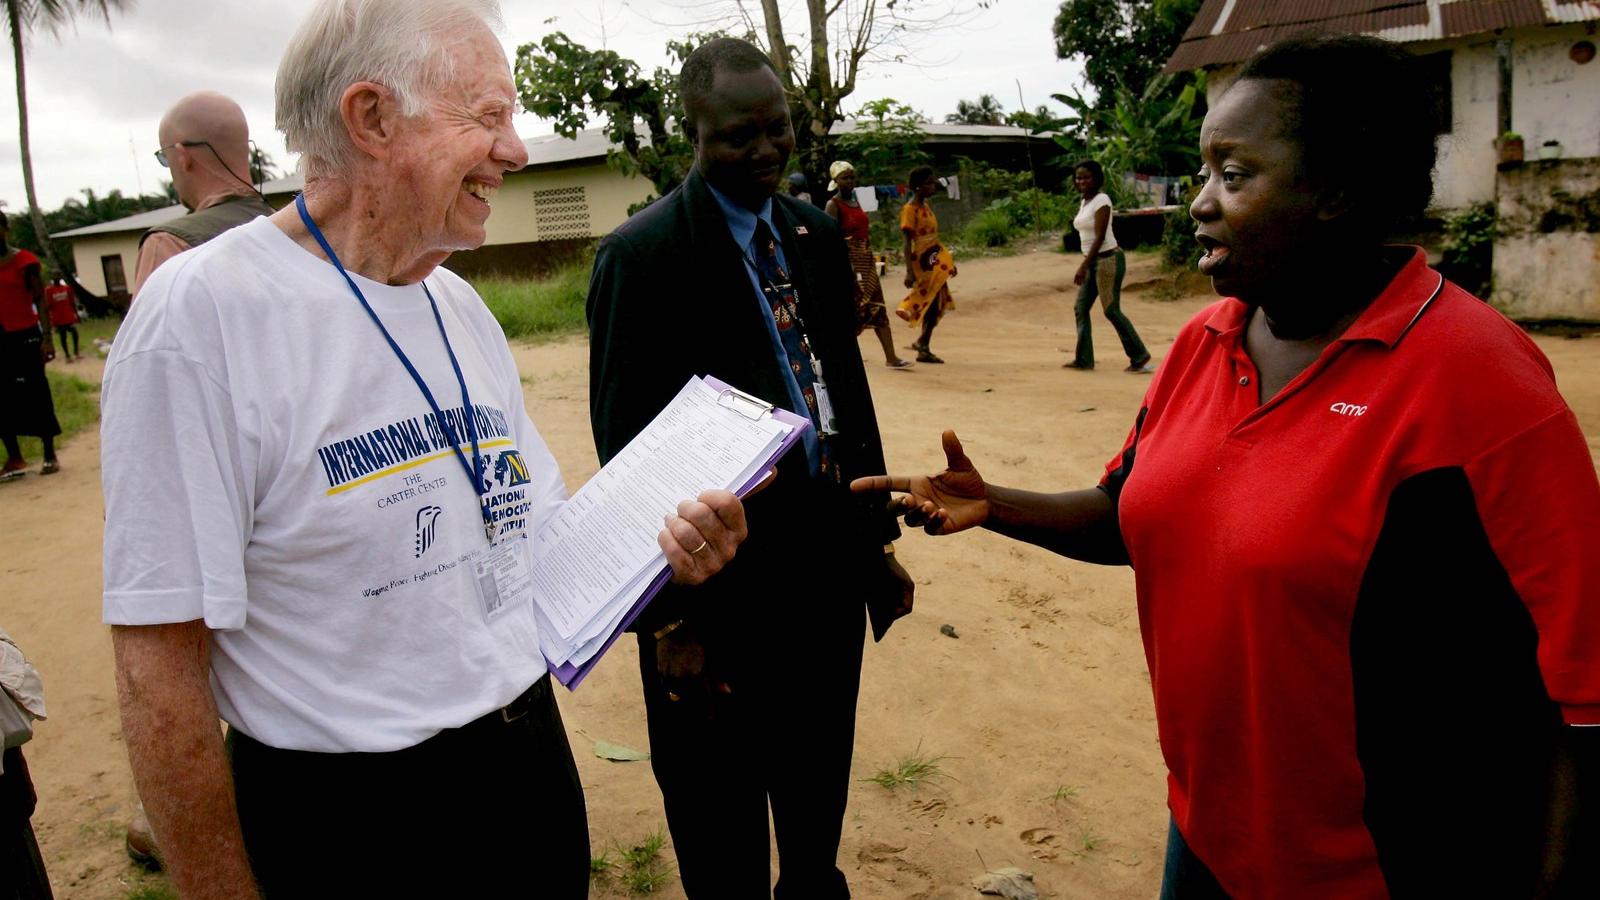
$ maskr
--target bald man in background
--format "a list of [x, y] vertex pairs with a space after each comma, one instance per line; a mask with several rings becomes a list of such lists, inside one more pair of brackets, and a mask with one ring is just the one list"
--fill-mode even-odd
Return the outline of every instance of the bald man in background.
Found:
[[170, 169], [179, 200], [192, 212], [182, 218], [148, 230], [141, 239], [134, 283], [135, 296], [153, 271], [165, 261], [236, 226], [276, 211], [262, 199], [250, 179], [248, 128], [242, 108], [230, 98], [214, 92], [204, 91], [187, 95], [170, 108], [160, 123], [158, 159]]

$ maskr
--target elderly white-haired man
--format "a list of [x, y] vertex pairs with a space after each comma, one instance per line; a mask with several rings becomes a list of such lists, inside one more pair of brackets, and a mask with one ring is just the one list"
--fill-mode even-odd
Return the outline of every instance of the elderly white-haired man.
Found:
[[[277, 119], [291, 150], [303, 152], [307, 188], [299, 202], [171, 260], [153, 275], [120, 333], [104, 378], [103, 475], [107, 503], [104, 614], [113, 631], [124, 739], [166, 865], [183, 896], [585, 896], [589, 856], [584, 802], [523, 587], [527, 536], [565, 501], [558, 466], [524, 409], [519, 376], [501, 330], [472, 288], [440, 265], [451, 252], [480, 246], [496, 188], [527, 156], [511, 124], [515, 95], [492, 0], [319, 0], [284, 54], [277, 80]], [[727, 492], [708, 492], [670, 515], [659, 538], [678, 582], [702, 582], [730, 559], [745, 533], [742, 505]]]

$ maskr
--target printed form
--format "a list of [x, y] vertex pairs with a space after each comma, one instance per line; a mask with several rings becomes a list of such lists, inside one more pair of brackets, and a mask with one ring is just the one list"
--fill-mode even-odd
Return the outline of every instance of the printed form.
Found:
[[646, 591], [663, 583], [666, 560], [657, 540], [667, 514], [675, 512], [679, 503], [714, 487], [738, 492], [758, 474], [770, 469], [808, 423], [781, 409], [756, 417], [726, 402], [727, 391], [694, 377], [646, 428], [561, 507], [560, 513], [541, 528], [531, 543], [534, 610], [543, 650], [552, 667], [583, 666], [604, 649], [639, 608]]

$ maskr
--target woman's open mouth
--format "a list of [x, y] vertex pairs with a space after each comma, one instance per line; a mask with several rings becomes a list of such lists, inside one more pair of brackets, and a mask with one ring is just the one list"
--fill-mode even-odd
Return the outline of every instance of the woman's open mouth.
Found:
[[1226, 262], [1231, 252], [1229, 247], [1206, 235], [1197, 234], [1196, 238], [1205, 252], [1198, 264], [1199, 271], [1203, 274], [1213, 277]]

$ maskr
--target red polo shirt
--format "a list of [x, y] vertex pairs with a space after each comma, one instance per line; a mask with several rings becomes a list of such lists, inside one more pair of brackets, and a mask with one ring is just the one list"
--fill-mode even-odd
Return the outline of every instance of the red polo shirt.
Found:
[[33, 297], [27, 288], [26, 275], [28, 268], [39, 265], [39, 259], [29, 251], [18, 248], [9, 260], [0, 261], [0, 330], [8, 332], [35, 328], [40, 324]]
[[1586, 443], [1542, 353], [1512, 322], [1441, 277], [1417, 251], [1348, 331], [1277, 395], [1261, 404], [1256, 370], [1243, 348], [1249, 307], [1233, 298], [1208, 307], [1185, 327], [1149, 390], [1138, 423], [1102, 485], [1114, 499], [1132, 565], [1174, 820], [1191, 848], [1235, 897], [1525, 896], [1531, 890], [1550, 750], [1561, 722], [1600, 725], [1600, 485]]

